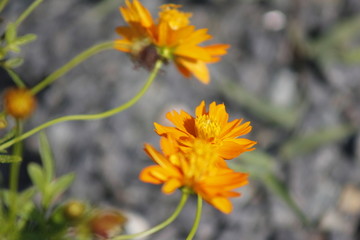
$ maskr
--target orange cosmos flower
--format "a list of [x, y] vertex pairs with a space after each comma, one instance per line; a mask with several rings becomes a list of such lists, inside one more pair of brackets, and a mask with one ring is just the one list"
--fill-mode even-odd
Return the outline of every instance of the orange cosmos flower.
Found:
[[129, 26], [121, 26], [116, 29], [117, 33], [124, 38], [115, 41], [115, 49], [129, 53], [137, 63], [151, 69], [156, 61], [161, 59], [165, 62], [174, 61], [177, 68], [182, 75], [188, 78], [194, 76], [203, 83], [207, 84], [210, 80], [208, 69], [206, 64], [216, 62], [220, 60], [220, 56], [226, 54], [229, 45], [225, 44], [218, 44], [207, 46], [200, 46], [201, 43], [212, 38], [211, 35], [207, 34], [207, 29], [202, 29], [196, 30], [194, 26], [190, 25], [189, 19], [192, 14], [179, 11], [181, 5], [171, 4], [162, 5], [159, 13], [159, 17], [155, 22], [148, 11], [138, 0], [134, 0], [132, 4], [127, 0], [126, 7], [121, 7], [120, 10], [126, 22], [128, 22]]
[[168, 136], [170, 135], [179, 140], [184, 151], [192, 145], [195, 139], [201, 139], [214, 145], [217, 153], [221, 158], [230, 159], [237, 157], [241, 153], [254, 150], [256, 148], [252, 148], [257, 142], [244, 138], [237, 138], [250, 132], [252, 128], [249, 122], [242, 123], [242, 119], [236, 119], [230, 122], [227, 121], [229, 117], [224, 104], [217, 104], [214, 102], [210, 104], [209, 111], [206, 111], [205, 103], [203, 100], [200, 105], [196, 108], [194, 117], [184, 111], [180, 111], [180, 113], [173, 111], [166, 114], [166, 118], [172, 122], [176, 127], [169, 127], [154, 123], [156, 132], [162, 136]]
[[142, 181], [154, 184], [164, 184], [161, 191], [166, 194], [172, 193], [179, 188], [184, 188], [201, 196], [206, 201], [222, 212], [229, 213], [232, 211], [232, 205], [229, 198], [241, 196], [233, 190], [248, 184], [248, 174], [236, 172], [226, 166], [225, 161], [214, 154], [214, 149], [212, 145], [205, 141], [197, 139], [190, 150], [185, 153], [181, 151], [175, 139], [162, 137], [160, 142], [163, 153], [159, 152], [150, 145], [145, 144], [145, 151], [157, 165], [147, 167], [139, 174]]
[[126, 0], [126, 6], [120, 7], [120, 11], [124, 19], [130, 26], [121, 26], [116, 28], [116, 32], [124, 38], [115, 41], [115, 49], [128, 53], [133, 57], [134, 61], [138, 62], [142, 65], [146, 66], [152, 64], [146, 64], [146, 61], [142, 59], [143, 52], [152, 44], [153, 33], [155, 29], [154, 22], [150, 13], [138, 0], [134, 0], [132, 4], [129, 0]]

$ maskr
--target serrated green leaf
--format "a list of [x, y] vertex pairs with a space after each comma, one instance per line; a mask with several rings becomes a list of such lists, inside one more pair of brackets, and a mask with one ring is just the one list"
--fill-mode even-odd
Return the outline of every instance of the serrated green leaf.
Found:
[[26, 35], [19, 37], [14, 41], [14, 44], [18, 45], [18, 46], [26, 44], [31, 42], [35, 40], [36, 40], [37, 36], [38, 35], [32, 34], [26, 34]]
[[11, 68], [15, 68], [20, 66], [21, 64], [22, 66], [23, 60], [24, 62], [23, 58], [12, 58], [6, 61], [5, 62], [5, 67]]
[[14, 41], [15, 41], [17, 36], [17, 32], [15, 31], [17, 31], [16, 26], [14, 23], [9, 23], [7, 26], [5, 34], [5, 38], [7, 43], [10, 44]]
[[12, 163], [21, 162], [22, 160], [23, 159], [19, 156], [13, 155], [4, 155], [0, 154], [0, 163]]
[[46, 177], [46, 181], [49, 182], [54, 178], [54, 161], [52, 152], [46, 134], [43, 132], [41, 132], [39, 138], [40, 150], [40, 154], [42, 161], [44, 169], [45, 177]]
[[33, 184], [43, 193], [45, 189], [45, 187], [47, 183], [42, 169], [40, 165], [35, 163], [30, 163], [28, 166], [28, 172]]

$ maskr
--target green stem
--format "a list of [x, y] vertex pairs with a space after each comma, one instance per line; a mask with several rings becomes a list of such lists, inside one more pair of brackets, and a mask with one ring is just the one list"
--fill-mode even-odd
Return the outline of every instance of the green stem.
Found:
[[7, 4], [9, 0], [0, 0], [0, 12], [2, 12], [2, 11], [5, 7]]
[[53, 82], [57, 79], [59, 78], [85, 60], [93, 55], [105, 50], [112, 49], [114, 45], [113, 41], [109, 42], [105, 42], [95, 45], [91, 47], [79, 54], [60, 68], [55, 71], [34, 87], [30, 90], [34, 95], [36, 94]]
[[31, 14], [31, 12], [44, 0], [37, 0], [33, 2], [19, 17], [16, 21], [15, 24], [16, 27], [18, 27], [27, 16]]
[[17, 87], [21, 88], [25, 88], [26, 86], [25, 84], [21, 79], [12, 69], [6, 67], [3, 69], [5, 69], [12, 79], [13, 81], [17, 86]]
[[187, 240], [192, 240], [196, 233], [200, 222], [202, 210], [202, 199], [200, 195], [198, 195], [197, 208], [196, 215], [193, 226], [189, 234], [186, 239]]
[[[19, 179], [19, 174], [20, 166], [21, 162], [16, 162], [11, 164], [10, 173], [9, 185], [10, 185], [10, 216], [11, 222], [14, 222], [15, 226], [16, 213], [16, 209], [17, 195]], [[13, 155], [16, 156], [21, 156], [22, 154], [22, 142], [18, 142], [14, 145], [13, 150]], [[22, 131], [22, 121], [20, 120], [16, 120], [16, 136], [17, 136], [21, 135]]]
[[134, 234], [118, 236], [111, 239], [109, 240], [120, 240], [137, 238], [144, 237], [152, 234], [164, 228], [174, 221], [182, 210], [188, 198], [189, 194], [183, 191], [181, 199], [177, 207], [171, 216], [167, 219], [161, 223], [152, 228], [142, 232]]
[[110, 110], [100, 113], [96, 114], [74, 115], [60, 117], [47, 122], [25, 133], [18, 137], [13, 138], [0, 146], [0, 151], [3, 150], [17, 142], [18, 142], [50, 126], [58, 123], [67, 121], [84, 120], [92, 120], [105, 118], [121, 112], [127, 109], [136, 103], [145, 93], [151, 85], [155, 78], [158, 72], [162, 65], [162, 63], [159, 59], [156, 63], [154, 68], [150, 74], [147, 81], [143, 87], [134, 97], [124, 104]]

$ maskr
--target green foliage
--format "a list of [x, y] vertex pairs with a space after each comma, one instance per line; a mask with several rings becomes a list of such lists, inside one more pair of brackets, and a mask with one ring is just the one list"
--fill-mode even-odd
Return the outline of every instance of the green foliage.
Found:
[[61, 194], [70, 186], [76, 176], [72, 173], [67, 174], [57, 179], [54, 179], [54, 162], [49, 144], [45, 133], [40, 133], [40, 152], [42, 160], [43, 167], [38, 164], [34, 163], [29, 164], [28, 169], [29, 175], [34, 185], [40, 193], [42, 198], [42, 205], [44, 209], [47, 209], [54, 201], [57, 197]]
[[256, 179], [266, 186], [268, 190], [281, 199], [282, 199], [298, 218], [301, 223], [305, 226], [309, 226], [309, 222], [306, 216], [298, 206], [295, 201], [292, 197], [290, 192], [286, 185], [277, 177], [276, 172], [277, 165], [276, 161], [273, 157], [268, 154], [260, 150], [256, 150], [249, 153], [242, 154], [240, 158], [229, 164], [235, 170], [249, 173], [252, 178]]
[[360, 63], [360, 46], [357, 40], [359, 36], [360, 28], [360, 16], [355, 16], [335, 25], [328, 32], [318, 39], [314, 41], [307, 41], [308, 49], [309, 53], [319, 58], [322, 62], [335, 61], [341, 61], [345, 63], [352, 64], [356, 64]]

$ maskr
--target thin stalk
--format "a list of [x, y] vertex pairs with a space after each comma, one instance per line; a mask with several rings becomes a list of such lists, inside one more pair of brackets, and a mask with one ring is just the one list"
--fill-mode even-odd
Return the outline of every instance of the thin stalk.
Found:
[[[16, 209], [17, 197], [19, 178], [19, 174], [20, 166], [21, 162], [16, 162], [11, 164], [10, 173], [9, 185], [10, 189], [10, 221], [15, 223], [16, 217]], [[17, 156], [21, 156], [22, 154], [22, 142], [19, 141], [14, 145], [13, 150], [13, 155]], [[16, 120], [16, 136], [17, 136], [21, 135], [23, 127], [22, 125], [22, 121], [20, 120]]]
[[26, 17], [31, 14], [31, 13], [37, 6], [43, 2], [43, 0], [35, 0], [19, 17], [15, 22], [16, 27], [17, 27], [24, 21]]
[[197, 207], [196, 216], [194, 220], [194, 223], [192, 228], [189, 234], [186, 239], [187, 240], [192, 240], [196, 233], [199, 226], [201, 217], [202, 209], [202, 199], [200, 195], [198, 195]]
[[152, 228], [142, 232], [134, 234], [118, 236], [118, 237], [111, 238], [110, 240], [121, 240], [137, 238], [144, 237], [152, 234], [164, 228], [174, 221], [182, 210], [188, 198], [189, 194], [185, 192], [183, 192], [179, 203], [172, 215], [167, 219], [161, 223]]
[[19, 75], [16, 74], [12, 69], [8, 68], [4, 67], [6, 68], [4, 68], [12, 79], [13, 81], [17, 86], [17, 87], [21, 88], [25, 88], [26, 86], [25, 84], [19, 76]]
[[112, 49], [114, 45], [113, 41], [109, 42], [106, 42], [100, 43], [89, 48], [76, 56], [60, 68], [55, 71], [31, 89], [31, 91], [34, 95], [41, 91], [42, 90], [50, 84], [62, 76], [82, 62], [88, 58], [100, 52], [105, 50]]
[[9, 0], [0, 0], [0, 12], [2, 12], [2, 11], [6, 6]]
[[95, 114], [73, 115], [60, 117], [47, 122], [25, 133], [18, 137], [13, 138], [5, 143], [0, 145], [0, 151], [5, 149], [17, 142], [18, 142], [48, 127], [58, 123], [67, 121], [84, 120], [93, 120], [105, 118], [121, 112], [129, 108], [137, 102], [146, 92], [151, 85], [157, 75], [158, 72], [162, 65], [162, 63], [159, 59], [156, 63], [154, 68], [150, 74], [148, 80], [142, 88], [134, 97], [124, 104], [110, 110], [101, 113]]

